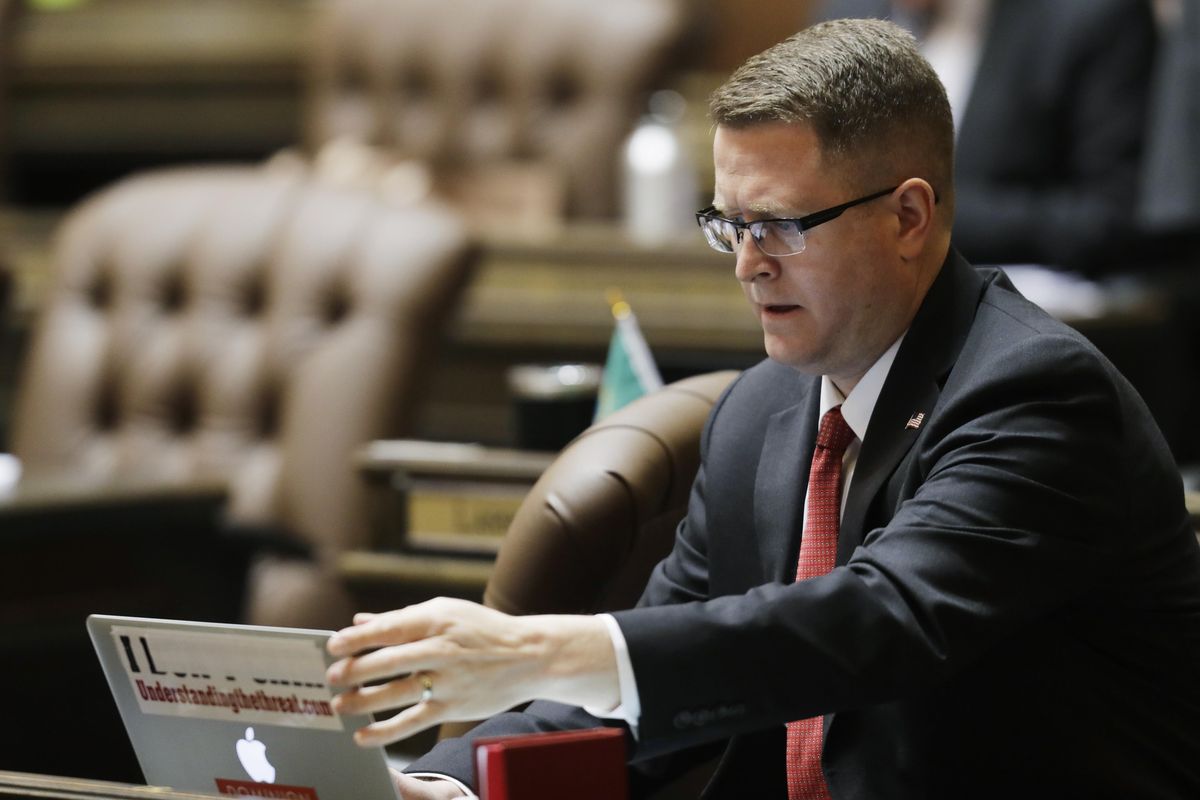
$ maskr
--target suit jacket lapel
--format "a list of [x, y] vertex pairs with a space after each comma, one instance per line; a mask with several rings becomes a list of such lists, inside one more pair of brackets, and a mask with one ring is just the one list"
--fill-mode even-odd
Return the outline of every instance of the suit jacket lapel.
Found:
[[755, 480], [755, 521], [764, 576], [769, 580], [789, 582], [795, 577], [795, 556], [798, 546], [804, 498], [815, 440], [820, 391], [820, 377], [801, 377], [809, 386], [803, 402], [777, 413], [770, 418]]
[[933, 413], [941, 387], [964, 342], [986, 283], [962, 258], [952, 251], [913, 321], [889, 372], [871, 417], [853, 475], [839, 530], [837, 564], [846, 563], [865, 537], [868, 512], [877, 495], [915, 441], [927, 416]]

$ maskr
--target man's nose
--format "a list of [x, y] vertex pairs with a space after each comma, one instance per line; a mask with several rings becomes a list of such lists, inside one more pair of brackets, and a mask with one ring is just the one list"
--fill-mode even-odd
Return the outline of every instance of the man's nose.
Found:
[[762, 277], [770, 277], [778, 273], [778, 264], [775, 258], [764, 254], [753, 237], [746, 232], [736, 249], [735, 256], [735, 276], [739, 281], [747, 283]]

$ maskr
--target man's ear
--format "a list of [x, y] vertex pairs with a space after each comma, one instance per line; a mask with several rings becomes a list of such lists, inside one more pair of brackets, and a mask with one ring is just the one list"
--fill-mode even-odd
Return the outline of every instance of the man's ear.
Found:
[[936, 195], [931, 185], [925, 180], [918, 178], [911, 178], [904, 181], [898, 188], [893, 196], [899, 204], [899, 224], [897, 244], [900, 255], [906, 260], [914, 259], [924, 250], [934, 232], [935, 222]]

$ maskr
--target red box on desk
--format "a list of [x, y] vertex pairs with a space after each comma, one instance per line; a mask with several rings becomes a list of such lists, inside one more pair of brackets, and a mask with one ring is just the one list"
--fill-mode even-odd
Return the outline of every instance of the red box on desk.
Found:
[[474, 742], [476, 781], [482, 800], [628, 800], [625, 735], [623, 730], [614, 728], [593, 729], [483, 738]]

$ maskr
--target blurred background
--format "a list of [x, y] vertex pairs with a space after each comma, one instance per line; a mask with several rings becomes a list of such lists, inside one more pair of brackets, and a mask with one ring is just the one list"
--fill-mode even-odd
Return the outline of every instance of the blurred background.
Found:
[[[692, 214], [711, 200], [711, 132], [705, 98], [741, 62], [835, 8], [791, 0], [0, 0], [0, 484], [0, 677], [19, 693], [0, 727], [0, 768], [137, 781], [139, 777], [82, 628], [91, 611], [323, 627], [344, 625], [353, 609], [381, 609], [443, 593], [480, 599], [526, 494], [565, 445], [592, 423], [602, 369], [615, 338], [614, 308], [631, 308], [663, 382], [747, 367], [763, 357], [760, 329], [745, 306], [728, 257], [707, 249]], [[1091, 89], [1091, 106], [1132, 112], [1121, 164], [1090, 164], [1093, 175], [1129, 177], [1114, 207], [1081, 230], [1121, 233], [1086, 263], [1048, 263], [1044, 250], [1009, 248], [994, 260], [1018, 263], [1021, 288], [1095, 341], [1142, 391], [1182, 465], [1198, 460], [1196, 347], [1200, 344], [1200, 144], [1200, 14], [1193, 0], [1104, 2], [1143, 13], [1145, 29], [1127, 25], [1060, 63], [1056, 76], [1085, 96], [1090, 66], [1129, 43], [1137, 65], [1123, 70], [1131, 101]], [[1055, 167], [1082, 141], [1075, 101], [1046, 94], [1044, 75], [1016, 76], [1008, 121], [1027, 138], [1044, 130]], [[68, 757], [36, 734], [49, 695], [88, 723], [87, 742]], [[868, 3], [854, 13], [904, 13], [920, 33], [939, 13], [969, 1]], [[671, 512], [685, 497], [695, 452], [672, 471]], [[1054, 0], [995, 0], [994, 6], [1045, 12]], [[983, 60], [975, 85], [1002, 69], [976, 38]], [[1012, 64], [1040, 65], [1020, 52], [1037, 41], [1018, 39]], [[691, 452], [706, 405], [688, 419]], [[979, 131], [1005, 143], [994, 122]], [[1056, 243], [1052, 224], [1038, 238]]]
[[[500, 253], [490, 252], [450, 337], [455, 367], [431, 376], [439, 403], [427, 405], [417, 429], [438, 438], [465, 438], [494, 443], [513, 441], [502, 361], [602, 360], [612, 321], [601, 293], [611, 276], [632, 298], [668, 376], [702, 369], [713, 356], [722, 364], [751, 364], [757, 345], [750, 318], [704, 342], [711, 309], [675, 309], [698, 323], [662, 332], [671, 339], [656, 341], [659, 322], [643, 293], [673, 293], [669, 267], [631, 275], [590, 275], [587, 286], [552, 287], [546, 281], [573, 282], [553, 259], [607, 261], [620, 246], [605, 230], [560, 238], [562, 221], [603, 224], [620, 219], [621, 144], [645, 113], [653, 90], [675, 90], [682, 102], [664, 113], [678, 116], [682, 156], [700, 194], [709, 190], [709, 139], [704, 107], [707, 91], [735, 65], [803, 23], [804, 3], [767, 1], [748, 8], [718, 0], [621, 2], [602, 12], [574, 2], [445, 4], [409, 2], [345, 5], [340, 14], [308, 0], [97, 0], [32, 3], [7, 0], [4, 15], [4, 254], [12, 277], [10, 335], [27, 329], [50, 278], [44, 245], [65, 210], [89, 193], [133, 172], [167, 166], [313, 159], [323, 152], [330, 172], [345, 181], [379, 169], [348, 144], [369, 144], [406, 160], [392, 177], [404, 195], [421, 194], [426, 164], [437, 164], [441, 194], [472, 204], [476, 219], [506, 244]], [[6, 335], [6, 410], [22, 345]], [[573, 252], [547, 257], [519, 252], [523, 241], [553, 241]], [[690, 213], [660, 235], [694, 233]], [[545, 261], [538, 277], [528, 256]]]
[[[665, 380], [757, 362], [762, 342], [724, 257], [706, 249], [691, 216], [711, 187], [706, 94], [736, 64], [802, 25], [804, 5], [773, 0], [745, 7], [730, 0], [445, 0], [0, 0], [0, 478], [0, 675], [19, 689], [0, 732], [0, 768], [131, 781], [141, 780], [82, 627], [91, 612], [330, 627], [346, 624], [353, 609], [390, 607], [443, 593], [481, 598], [498, 546], [522, 499], [560, 447], [592, 422], [600, 371], [614, 333], [613, 290], [634, 308]], [[85, 724], [83, 742], [66, 755], [43, 705], [48, 696]]]

